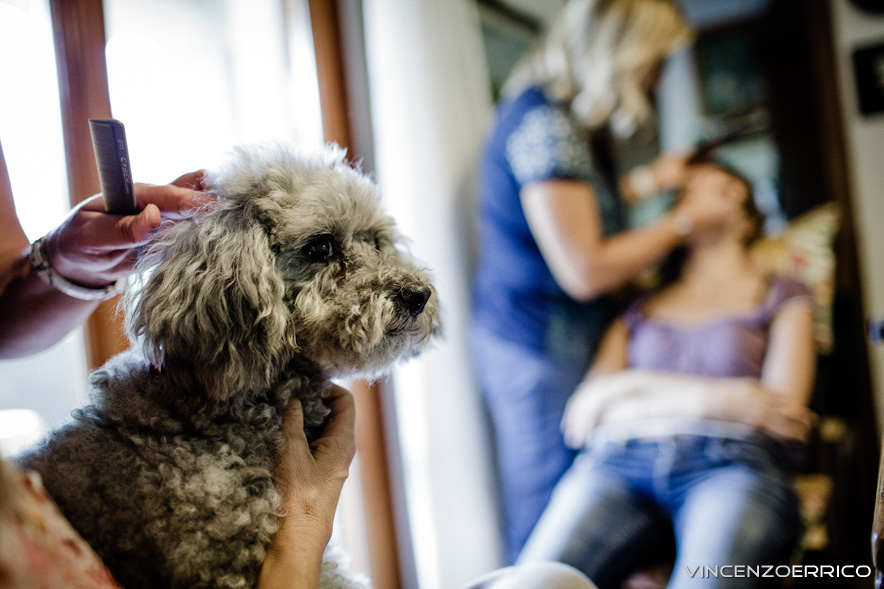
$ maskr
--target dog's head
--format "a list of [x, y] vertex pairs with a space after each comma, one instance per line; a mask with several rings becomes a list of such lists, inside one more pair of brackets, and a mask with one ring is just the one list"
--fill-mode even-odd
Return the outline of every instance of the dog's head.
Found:
[[208, 178], [218, 195], [218, 205], [166, 229], [144, 254], [138, 266], [142, 284], [128, 298], [127, 326], [131, 337], [140, 343], [148, 360], [181, 383], [198, 387], [217, 400], [262, 391], [275, 382], [286, 365], [297, 355], [310, 360], [331, 375], [377, 376], [396, 359], [417, 353], [438, 328], [437, 297], [426, 273], [412, 263], [398, 247], [393, 220], [382, 212], [375, 184], [345, 163], [343, 150], [332, 147], [307, 155], [282, 146], [238, 148], [226, 166]]

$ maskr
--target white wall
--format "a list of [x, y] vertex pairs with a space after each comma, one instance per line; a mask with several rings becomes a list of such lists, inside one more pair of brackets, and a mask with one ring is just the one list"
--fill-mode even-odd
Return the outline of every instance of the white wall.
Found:
[[[854, 222], [856, 227], [859, 260], [866, 314], [871, 317], [884, 318], [884, 202], [884, 114], [866, 117], [860, 114], [856, 95], [851, 57], [854, 48], [876, 43], [884, 43], [884, 16], [872, 16], [852, 6], [848, 0], [832, 0], [833, 34], [842, 104], [842, 114], [853, 203]], [[881, 430], [884, 407], [884, 345], [870, 346], [871, 372], [879, 431]]]
[[473, 382], [469, 352], [469, 262], [465, 234], [472, 221], [473, 171], [491, 112], [491, 98], [481, 41], [478, 10], [472, 0], [364, 0], [365, 34], [377, 176], [389, 210], [403, 234], [413, 241], [413, 253], [432, 270], [442, 309], [443, 334], [425, 354], [395, 371], [395, 399], [404, 483], [417, 571], [416, 585], [423, 589], [455, 588], [501, 564], [496, 503], [492, 478], [493, 466], [478, 392]]

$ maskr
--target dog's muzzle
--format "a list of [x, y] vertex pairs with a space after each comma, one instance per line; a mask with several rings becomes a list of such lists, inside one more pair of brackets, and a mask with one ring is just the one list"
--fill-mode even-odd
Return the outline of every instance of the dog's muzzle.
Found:
[[423, 312], [432, 294], [429, 288], [406, 288], [397, 293], [397, 300], [412, 317], [416, 317]]

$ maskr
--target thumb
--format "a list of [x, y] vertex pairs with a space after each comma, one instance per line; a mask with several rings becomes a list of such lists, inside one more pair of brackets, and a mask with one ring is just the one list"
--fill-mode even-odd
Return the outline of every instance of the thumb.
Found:
[[130, 215], [123, 218], [119, 221], [118, 229], [125, 240], [133, 244], [138, 244], [146, 242], [150, 236], [151, 232], [159, 226], [161, 222], [161, 216], [159, 208], [153, 204], [148, 204], [143, 210], [136, 215]]

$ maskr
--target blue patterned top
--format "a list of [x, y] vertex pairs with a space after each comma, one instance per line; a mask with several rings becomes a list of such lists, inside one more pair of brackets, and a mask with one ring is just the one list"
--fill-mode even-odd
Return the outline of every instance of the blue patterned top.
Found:
[[588, 360], [609, 321], [608, 305], [604, 297], [584, 304], [573, 300], [559, 287], [548, 268], [530, 231], [520, 201], [521, 187], [534, 182], [551, 179], [568, 179], [588, 182], [594, 190], [605, 236], [624, 228], [619, 199], [608, 178], [603, 177], [593, 156], [587, 132], [564, 104], [551, 102], [539, 88], [529, 88], [516, 97], [501, 104], [498, 109], [496, 124], [485, 146], [480, 181], [480, 253], [474, 292], [474, 319], [478, 325], [505, 339], [552, 357], [564, 360]]

